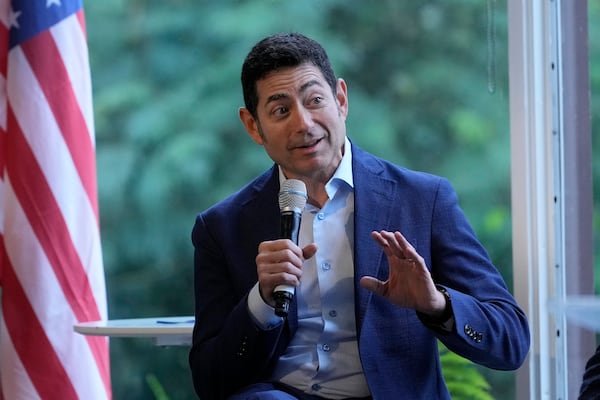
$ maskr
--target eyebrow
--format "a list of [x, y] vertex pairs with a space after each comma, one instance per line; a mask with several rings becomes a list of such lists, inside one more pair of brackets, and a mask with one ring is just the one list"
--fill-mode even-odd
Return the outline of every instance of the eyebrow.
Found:
[[[288, 94], [282, 93], [278, 93], [272, 95], [268, 97], [266, 102], [265, 105], [269, 104], [271, 102], [277, 101], [281, 99], [288, 98], [289, 96]], [[300, 88], [300, 93], [304, 92], [309, 88], [313, 86], [321, 86], [322, 88], [321, 82], [315, 79], [316, 80], [311, 80], [303, 84]]]

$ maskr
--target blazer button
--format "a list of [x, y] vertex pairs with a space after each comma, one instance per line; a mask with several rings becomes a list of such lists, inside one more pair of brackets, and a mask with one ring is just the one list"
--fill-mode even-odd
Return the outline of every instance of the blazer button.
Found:
[[247, 340], [248, 340], [247, 336], [244, 336], [241, 343], [237, 353], [235, 354], [239, 357], [243, 356], [246, 352], [247, 348]]
[[467, 323], [464, 327], [464, 332], [469, 336], [471, 336], [473, 332], [473, 331], [472, 327], [468, 324]]

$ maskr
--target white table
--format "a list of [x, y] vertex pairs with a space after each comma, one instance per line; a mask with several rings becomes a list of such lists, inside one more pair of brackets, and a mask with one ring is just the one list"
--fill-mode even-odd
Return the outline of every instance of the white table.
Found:
[[151, 338], [157, 346], [190, 346], [192, 341], [192, 334], [194, 323], [194, 316], [178, 316], [176, 317], [167, 317], [145, 318], [125, 319], [85, 322], [74, 325], [74, 330], [79, 333], [86, 335], [118, 337], [134, 337]]

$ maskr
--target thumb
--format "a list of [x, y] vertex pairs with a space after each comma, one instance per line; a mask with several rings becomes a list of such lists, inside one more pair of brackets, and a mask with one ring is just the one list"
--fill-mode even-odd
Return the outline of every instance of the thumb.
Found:
[[364, 288], [373, 292], [381, 296], [384, 296], [385, 290], [385, 283], [373, 277], [369, 276], [365, 276], [360, 279], [360, 285]]
[[312, 243], [303, 248], [302, 250], [303, 254], [303, 258], [306, 260], [309, 259], [314, 256], [315, 253], [316, 255], [317, 249], [318, 249], [316, 244]]

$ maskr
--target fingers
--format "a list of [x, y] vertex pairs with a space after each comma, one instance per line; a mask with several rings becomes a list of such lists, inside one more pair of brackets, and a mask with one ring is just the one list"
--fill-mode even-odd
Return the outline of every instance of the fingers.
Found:
[[270, 303], [272, 299], [272, 293], [275, 287], [282, 285], [298, 286], [302, 273], [302, 267], [304, 260], [313, 257], [317, 250], [316, 244], [310, 244], [301, 249], [289, 239], [279, 239], [279, 240], [260, 242], [258, 255], [256, 257], [256, 261], [259, 286], [263, 299]]
[[371, 233], [371, 235], [380, 246], [388, 257], [394, 256], [394, 253], [388, 241], [383, 234], [384, 231], [378, 232], [375, 231]]
[[290, 255], [294, 253], [299, 260], [302, 255], [302, 250], [289, 239], [279, 239], [277, 240], [260, 242], [258, 250], [258, 255], [267, 258], [276, 258], [289, 251]]
[[420, 258], [420, 256], [415, 249], [404, 237], [400, 232], [397, 231], [392, 234], [396, 242], [399, 247], [406, 258], [412, 260], [418, 261]]
[[386, 286], [385, 288], [385, 283], [373, 277], [369, 276], [365, 276], [360, 279], [360, 285], [364, 288], [373, 292], [381, 296], [385, 296]]
[[375, 231], [371, 233], [372, 237], [376, 240], [385, 251], [401, 258], [413, 258], [413, 256], [418, 256], [415, 250], [412, 246], [399, 231], [391, 232], [383, 230], [378, 232]]

